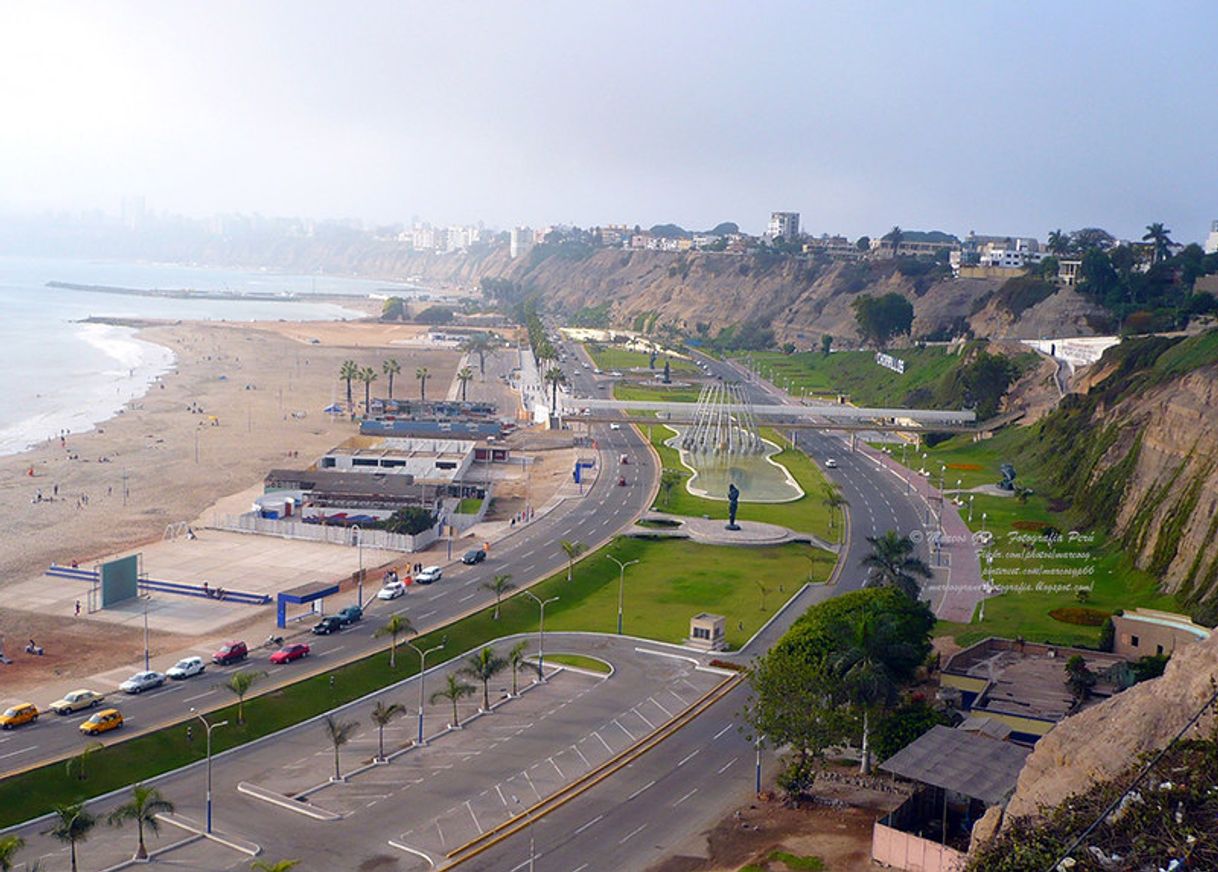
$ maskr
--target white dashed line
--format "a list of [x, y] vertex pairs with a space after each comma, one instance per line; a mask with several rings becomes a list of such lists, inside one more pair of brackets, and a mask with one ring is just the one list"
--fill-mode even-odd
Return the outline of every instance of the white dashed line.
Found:
[[602, 814], [590, 820], [573, 831], [573, 835], [578, 835], [597, 823], [603, 819], [604, 815]]
[[674, 807], [679, 805], [694, 795], [699, 789], [695, 787], [686, 794], [676, 801], [673, 805]]
[[627, 801], [632, 800], [647, 790], [656, 783], [653, 779], [645, 785], [634, 792], [627, 797]]
[[713, 739], [718, 739], [727, 732], [734, 726], [734, 723], [730, 723], [713, 736]]

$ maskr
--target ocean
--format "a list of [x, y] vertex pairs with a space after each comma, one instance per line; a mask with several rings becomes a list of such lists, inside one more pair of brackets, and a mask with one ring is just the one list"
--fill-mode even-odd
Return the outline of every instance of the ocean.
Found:
[[364, 317], [362, 312], [331, 303], [281, 302], [262, 300], [195, 300], [132, 296], [48, 288], [49, 281], [141, 289], [185, 289], [251, 294], [287, 292], [363, 296], [393, 288], [392, 283], [327, 276], [295, 276], [171, 265], [12, 257], [0, 257], [0, 455], [16, 454], [65, 430], [80, 434], [111, 417], [174, 365], [174, 355], [168, 348], [138, 339], [133, 328], [78, 322], [91, 316], [198, 320], [335, 320]]

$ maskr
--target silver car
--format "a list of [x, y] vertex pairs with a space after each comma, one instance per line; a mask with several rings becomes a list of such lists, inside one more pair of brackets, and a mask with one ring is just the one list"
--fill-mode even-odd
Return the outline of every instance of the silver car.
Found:
[[143, 671], [135, 674], [119, 685], [119, 689], [128, 694], [138, 694], [146, 690], [154, 689], [163, 685], [165, 681], [165, 675], [155, 671]]

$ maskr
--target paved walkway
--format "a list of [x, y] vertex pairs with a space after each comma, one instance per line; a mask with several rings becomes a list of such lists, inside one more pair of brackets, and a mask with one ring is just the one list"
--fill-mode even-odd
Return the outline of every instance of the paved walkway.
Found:
[[727, 530], [725, 520], [673, 515], [656, 511], [648, 511], [641, 520], [669, 522], [676, 526], [647, 526], [636, 524], [626, 530], [625, 535], [640, 537], [656, 537], [689, 539], [702, 544], [743, 546], [762, 546], [782, 544], [790, 542], [802, 542], [836, 553], [840, 547], [811, 534], [794, 531], [782, 526], [744, 520], [738, 520], [739, 530]]

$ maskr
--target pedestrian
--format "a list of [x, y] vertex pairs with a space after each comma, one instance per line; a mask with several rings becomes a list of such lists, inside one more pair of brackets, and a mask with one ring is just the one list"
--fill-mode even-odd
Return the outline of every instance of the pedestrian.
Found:
[[80, 600], [75, 600], [75, 616], [78, 617], [81, 611], [81, 604]]
[[54, 484], [53, 485], [53, 496], [57, 497], [58, 493], [58, 484], [56, 483]]

